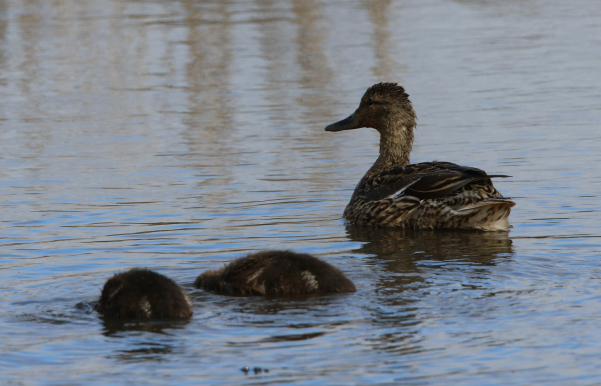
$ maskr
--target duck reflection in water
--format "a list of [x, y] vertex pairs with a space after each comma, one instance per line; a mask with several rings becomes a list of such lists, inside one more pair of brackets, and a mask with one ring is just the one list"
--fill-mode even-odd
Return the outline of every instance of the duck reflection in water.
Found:
[[178, 350], [170, 345], [163, 345], [152, 342], [137, 342], [135, 344], [141, 347], [130, 350], [123, 350], [109, 356], [110, 358], [125, 362], [133, 362], [156, 361], [163, 361], [165, 357], [172, 354]]
[[[108, 336], [128, 336], [124, 332], [144, 332], [169, 336], [173, 335], [173, 330], [181, 329], [190, 323], [190, 318], [146, 319], [126, 319], [104, 318], [102, 321], [103, 330], [101, 335]], [[138, 351], [142, 354], [151, 352], [155, 354], [162, 352], [166, 354], [172, 351], [168, 349], [162, 350], [155, 347], [148, 349], [141, 349]]]
[[404, 353], [422, 351], [420, 323], [428, 316], [428, 308], [444, 299], [448, 300], [449, 307], [453, 307], [456, 298], [452, 294], [447, 298], [445, 294], [446, 288], [451, 292], [458, 288], [478, 291], [490, 281], [491, 269], [498, 264], [509, 261], [514, 253], [511, 240], [506, 232], [493, 232], [466, 230], [440, 229], [430, 230], [418, 229], [379, 228], [347, 224], [346, 231], [349, 239], [363, 244], [352, 252], [370, 256], [365, 258], [366, 263], [378, 268], [373, 276], [375, 291], [370, 297], [368, 307], [373, 325], [385, 327], [384, 333], [373, 338], [372, 343], [374, 349]]
[[[377, 228], [348, 224], [346, 228], [348, 239], [365, 243], [353, 252], [374, 256], [372, 261], [386, 271], [378, 274], [378, 291], [392, 292], [396, 293], [394, 303], [402, 302], [402, 298], [397, 298], [399, 292], [420, 287], [432, 274], [474, 271], [477, 267], [494, 266], [500, 261], [510, 258], [514, 254], [511, 240], [506, 232], [492, 232], [444, 229], [429, 230], [415, 229]], [[484, 269], [476, 271], [477, 276], [488, 275], [489, 270]], [[460, 284], [469, 286], [473, 283], [463, 278]]]
[[447, 229], [413, 229], [391, 228], [375, 228], [366, 226], [347, 224], [346, 229], [348, 238], [352, 240], [365, 243], [356, 251], [365, 254], [372, 254], [383, 260], [394, 260], [410, 264], [420, 260], [437, 260], [441, 261], [462, 260], [476, 264], [493, 265], [498, 258], [506, 258], [513, 254], [512, 242], [507, 232], [493, 232]]
[[[397, 299], [398, 293], [410, 289], [416, 289], [432, 275], [442, 271], [449, 272], [495, 265], [500, 261], [510, 258], [514, 254], [511, 240], [506, 232], [492, 232], [444, 229], [431, 230], [387, 228], [377, 228], [348, 224], [346, 228], [349, 239], [365, 243], [353, 252], [374, 256], [372, 261], [386, 271], [379, 274], [378, 291], [396, 292], [395, 303], [403, 300]], [[468, 280], [462, 280], [461, 285], [472, 285]], [[483, 270], [477, 275], [487, 275], [489, 271]]]

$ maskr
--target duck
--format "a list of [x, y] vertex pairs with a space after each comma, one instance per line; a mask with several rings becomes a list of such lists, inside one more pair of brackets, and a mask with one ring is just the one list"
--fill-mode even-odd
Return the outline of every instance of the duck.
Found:
[[95, 310], [104, 317], [116, 319], [180, 318], [188, 318], [193, 315], [192, 304], [189, 296], [184, 289], [169, 278], [154, 271], [142, 268], [133, 268], [125, 272], [118, 273], [107, 280], [102, 290], [100, 298], [95, 306]]
[[221, 294], [249, 296], [258, 295], [293, 295], [356, 292], [356, 287], [340, 270], [325, 262], [311, 255], [284, 250], [270, 250], [251, 253], [234, 260], [219, 269], [206, 271], [200, 274], [195, 281], [194, 287]]
[[436, 161], [410, 164], [410, 155], [414, 139], [417, 117], [408, 95], [400, 84], [387, 82], [373, 85], [366, 90], [356, 111], [347, 118], [326, 126], [325, 131], [336, 132], [364, 128], [373, 128], [380, 133], [379, 157], [358, 183], [343, 214], [346, 221], [359, 225], [410, 228], [440, 228], [473, 229], [488, 231], [507, 231], [510, 227], [508, 219], [511, 209], [516, 204], [509, 198], [503, 197], [494, 186], [491, 179], [511, 177], [506, 175], [489, 175], [484, 171], [474, 167], [462, 166], [449, 162]]

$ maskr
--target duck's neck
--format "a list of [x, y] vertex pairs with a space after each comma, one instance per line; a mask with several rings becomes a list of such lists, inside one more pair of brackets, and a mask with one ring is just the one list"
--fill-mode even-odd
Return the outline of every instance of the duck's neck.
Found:
[[367, 172], [360, 181], [356, 187], [351, 200], [351, 203], [363, 188], [366, 181], [375, 175], [381, 172], [395, 167], [404, 166], [408, 164], [414, 138], [414, 131], [415, 123], [408, 125], [400, 125], [383, 129], [377, 129], [380, 133], [380, 155], [374, 164]]
[[368, 172], [369, 175], [374, 175], [390, 168], [407, 165], [409, 163], [410, 155], [414, 138], [414, 125], [399, 125], [392, 127], [388, 127], [379, 129], [380, 135], [380, 153], [378, 158], [372, 167]]

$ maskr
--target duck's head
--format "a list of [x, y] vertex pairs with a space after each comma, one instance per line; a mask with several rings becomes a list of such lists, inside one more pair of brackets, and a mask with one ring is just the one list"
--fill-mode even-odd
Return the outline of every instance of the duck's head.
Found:
[[331, 124], [326, 127], [325, 131], [337, 132], [338, 131], [349, 130], [366, 127], [374, 128], [381, 133], [403, 127], [413, 129], [416, 124], [416, 116], [408, 95], [402, 87], [395, 83], [379, 83], [368, 88], [362, 98], [359, 106], [353, 114], [342, 120]]

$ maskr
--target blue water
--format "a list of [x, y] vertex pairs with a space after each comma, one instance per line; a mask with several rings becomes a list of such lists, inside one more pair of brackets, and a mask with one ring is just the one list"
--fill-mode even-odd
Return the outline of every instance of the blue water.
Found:
[[[599, 321], [601, 317], [600, 162], [601, 9], [594, 0], [558, 1], [268, 1], [83, 1], [0, 0], [0, 285], [2, 346], [0, 353], [0, 383], [14, 385], [178, 384], [232, 385], [236, 384], [593, 385], [601, 378]], [[412, 161], [444, 160], [514, 177], [495, 182], [498, 189], [517, 203], [510, 217], [511, 232], [425, 231], [363, 228], [345, 224], [340, 217], [356, 183], [377, 157], [377, 132], [367, 129], [338, 133], [323, 132], [325, 125], [350, 115], [366, 88], [382, 80], [404, 84], [419, 117]], [[296, 298], [224, 297], [191, 288], [196, 275], [245, 253], [270, 248], [311, 253], [342, 269], [357, 285], [357, 293]], [[194, 300], [194, 318], [183, 322], [106, 323], [90, 309], [108, 276], [133, 266], [147, 266], [186, 286]]]

